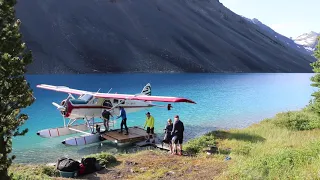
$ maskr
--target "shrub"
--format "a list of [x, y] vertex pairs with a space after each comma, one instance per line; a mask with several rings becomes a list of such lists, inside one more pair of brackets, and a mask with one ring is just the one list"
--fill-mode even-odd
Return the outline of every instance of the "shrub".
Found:
[[17, 180], [36, 180], [51, 179], [51, 177], [55, 177], [58, 176], [58, 172], [54, 166], [36, 165], [35, 166], [15, 164], [11, 168], [10, 166], [9, 172], [12, 173], [13, 173], [13, 175], [12, 179]]
[[16, 173], [18, 174], [14, 174], [12, 178], [14, 180], [50, 180], [51, 178], [47, 176], [34, 175], [30, 173], [31, 174], [22, 174]]
[[238, 148], [233, 149], [233, 150], [232, 152], [239, 155], [249, 155], [250, 152], [252, 148], [252, 144], [251, 143], [247, 143], [243, 145], [242, 145]]
[[41, 173], [51, 177], [57, 176], [59, 172], [58, 171], [56, 168], [57, 167], [51, 166], [41, 166]]
[[290, 111], [288, 112], [280, 113], [276, 115], [274, 123], [278, 126], [287, 128], [291, 130], [309, 130], [313, 129], [318, 128], [320, 127], [320, 120], [318, 116], [316, 114], [309, 111]]
[[209, 147], [207, 146], [211, 146], [215, 145], [215, 140], [214, 133], [212, 132], [210, 133], [208, 133], [202, 136], [191, 140], [186, 143], [187, 144], [183, 147], [185, 151], [192, 154], [196, 154], [202, 151], [203, 149]]
[[115, 157], [109, 153], [103, 152], [101, 153], [99, 153], [86, 156], [85, 158], [89, 157], [93, 157], [97, 159], [98, 160], [100, 165], [106, 167], [113, 163], [116, 163], [117, 161]]

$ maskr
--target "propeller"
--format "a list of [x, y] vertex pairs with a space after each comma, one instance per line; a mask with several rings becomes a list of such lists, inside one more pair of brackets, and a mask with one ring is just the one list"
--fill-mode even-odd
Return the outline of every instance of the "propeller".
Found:
[[65, 111], [66, 110], [65, 107], [62, 106], [54, 102], [51, 103], [55, 106], [56, 106], [59, 111]]

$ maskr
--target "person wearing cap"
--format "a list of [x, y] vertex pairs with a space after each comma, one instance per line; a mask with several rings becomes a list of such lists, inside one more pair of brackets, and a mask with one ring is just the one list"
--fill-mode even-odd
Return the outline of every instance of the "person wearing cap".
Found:
[[146, 119], [144, 126], [144, 129], [147, 125], [147, 131], [146, 131], [148, 135], [148, 140], [147, 138], [146, 142], [150, 142], [150, 138], [154, 139], [153, 140], [152, 143], [155, 143], [155, 138], [151, 137], [154, 135], [154, 117], [150, 115], [150, 112], [147, 112], [146, 115], [147, 116]]
[[167, 124], [164, 130], [165, 131], [165, 135], [163, 141], [163, 143], [165, 143], [169, 144], [170, 149], [170, 153], [173, 153], [172, 148], [172, 137], [171, 133], [173, 128], [173, 124], [171, 119], [168, 119], [167, 122]]
[[182, 121], [181, 122], [178, 115], [176, 115], [174, 119], [175, 121], [173, 126], [172, 133], [173, 138], [172, 139], [172, 143], [174, 144], [173, 148], [174, 152], [173, 154], [177, 154], [175, 153], [177, 150], [177, 143], [179, 147], [179, 149], [178, 154], [181, 155], [182, 153], [183, 134], [184, 132], [184, 125]]

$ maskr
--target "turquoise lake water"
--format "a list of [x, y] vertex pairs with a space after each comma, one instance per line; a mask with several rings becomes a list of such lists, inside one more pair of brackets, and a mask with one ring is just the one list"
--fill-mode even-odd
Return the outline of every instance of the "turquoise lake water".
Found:
[[[101, 145], [97, 144], [76, 147], [66, 146], [60, 142], [67, 137], [61, 137], [48, 139], [39, 137], [35, 134], [38, 130], [63, 126], [63, 120], [58, 110], [50, 103], [55, 102], [60, 103], [61, 100], [66, 98], [68, 94], [36, 88], [36, 84], [42, 84], [61, 85], [84, 90], [92, 91], [96, 91], [101, 88], [100, 92], [108, 92], [111, 87], [111, 93], [140, 93], [145, 84], [151, 83], [152, 89], [152, 95], [174, 96], [185, 97], [193, 100], [198, 104], [177, 103], [172, 105], [175, 107], [169, 112], [164, 108], [153, 108], [148, 110], [155, 118], [155, 131], [161, 134], [168, 118], [174, 118], [177, 113], [185, 125], [185, 132], [186, 140], [203, 134], [211, 130], [218, 128], [243, 128], [269, 117], [273, 117], [277, 112], [300, 109], [307, 105], [314, 89], [310, 85], [310, 77], [314, 74], [106, 74], [104, 75], [37, 75], [27, 76], [27, 80], [29, 81], [34, 92], [34, 96], [37, 98], [34, 104], [24, 110], [29, 116], [28, 121], [23, 126], [30, 129], [26, 136], [18, 137], [13, 140], [13, 153], [18, 156], [14, 162], [27, 163], [44, 163], [55, 162], [57, 158], [64, 156], [77, 159], [84, 155], [104, 151], [108, 151], [113, 153], [120, 152], [124, 152], [126, 148], [119, 148], [111, 143], [105, 142]], [[145, 114], [147, 110], [128, 114], [127, 126], [143, 126], [145, 119]], [[115, 126], [120, 128], [120, 122], [118, 121]], [[166, 105], [163, 103], [156, 103], [162, 105]]]

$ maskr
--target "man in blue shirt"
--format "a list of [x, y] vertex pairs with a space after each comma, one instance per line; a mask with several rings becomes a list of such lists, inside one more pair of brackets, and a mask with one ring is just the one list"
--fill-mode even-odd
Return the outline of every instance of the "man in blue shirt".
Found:
[[126, 131], [125, 135], [128, 135], [128, 128], [126, 122], [127, 118], [126, 116], [126, 112], [123, 107], [119, 106], [120, 112], [119, 116], [117, 116], [117, 119], [121, 117], [122, 118], [121, 125], [121, 131], [118, 133], [122, 133], [123, 131], [123, 124], [125, 127]]

